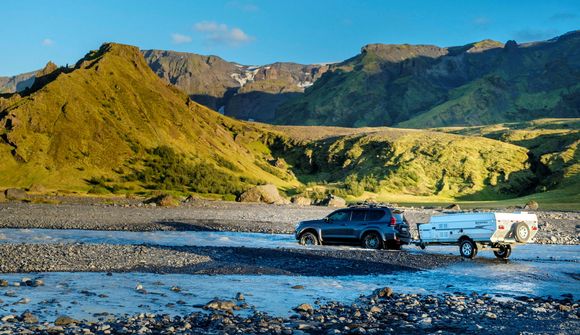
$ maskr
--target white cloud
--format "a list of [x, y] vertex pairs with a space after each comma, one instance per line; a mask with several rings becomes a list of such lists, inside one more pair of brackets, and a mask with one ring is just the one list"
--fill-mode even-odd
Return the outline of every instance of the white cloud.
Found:
[[54, 44], [54, 40], [53, 40], [49, 38], [44, 38], [41, 42], [42, 45], [45, 46], [52, 46]]
[[251, 41], [255, 38], [248, 35], [239, 28], [236, 27], [230, 28], [225, 24], [212, 21], [203, 21], [195, 24], [194, 29], [204, 35], [204, 39], [209, 43], [213, 45], [217, 45], [238, 46]]
[[227, 7], [239, 10], [246, 12], [255, 12], [259, 11], [259, 7], [253, 3], [249, 3], [240, 1], [231, 1], [227, 3], [226, 4], [226, 8]]
[[190, 43], [192, 40], [193, 39], [189, 36], [177, 33], [175, 33], [171, 34], [172, 43], [179, 44]]
[[477, 17], [472, 21], [474, 25], [482, 27], [484, 26], [488, 26], [490, 23], [490, 19], [484, 16], [481, 16]]

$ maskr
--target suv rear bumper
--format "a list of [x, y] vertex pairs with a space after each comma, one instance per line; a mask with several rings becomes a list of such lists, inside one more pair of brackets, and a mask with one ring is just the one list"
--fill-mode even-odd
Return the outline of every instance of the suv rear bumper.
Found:
[[390, 234], [385, 234], [385, 242], [390, 241], [394, 241], [399, 244], [404, 245], [409, 244], [411, 241], [411, 236], [401, 235], [397, 233], [392, 233]]

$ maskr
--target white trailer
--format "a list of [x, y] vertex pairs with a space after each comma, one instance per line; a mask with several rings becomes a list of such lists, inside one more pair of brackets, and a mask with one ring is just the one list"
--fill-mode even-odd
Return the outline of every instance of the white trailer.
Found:
[[506, 213], [480, 212], [482, 213], [462, 213], [431, 216], [429, 223], [418, 223], [419, 240], [417, 244], [423, 248], [429, 245], [448, 245], [453, 244], [458, 245], [461, 256], [468, 258], [475, 258], [479, 249], [486, 248], [493, 250], [496, 257], [506, 260], [511, 254], [512, 246], [529, 242], [536, 236], [538, 229], [537, 215], [524, 212]]

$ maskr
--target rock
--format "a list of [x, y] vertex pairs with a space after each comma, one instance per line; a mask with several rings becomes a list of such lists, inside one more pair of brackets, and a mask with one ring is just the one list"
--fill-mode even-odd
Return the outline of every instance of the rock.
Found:
[[180, 287], [176, 286], [172, 286], [170, 290], [174, 292], [181, 292], [182, 290]]
[[486, 317], [487, 317], [491, 319], [497, 319], [497, 315], [493, 313], [489, 312], [486, 313]]
[[380, 307], [376, 306], [372, 306], [369, 311], [371, 313], [380, 313], [382, 311]]
[[461, 209], [459, 205], [457, 204], [452, 204], [446, 207], [444, 208], [448, 210], [460, 211]]
[[393, 295], [393, 291], [390, 287], [387, 287], [380, 289], [377, 293], [380, 298], [389, 298]]
[[311, 205], [312, 202], [310, 198], [303, 196], [299, 196], [301, 195], [292, 197], [291, 202], [294, 204], [301, 206], [307, 206]]
[[27, 304], [31, 301], [30, 299], [25, 297], [26, 298], [23, 298], [14, 303], [15, 304]]
[[176, 207], [180, 204], [178, 200], [176, 199], [171, 195], [162, 195], [164, 196], [160, 196], [158, 200], [156, 202], [157, 205], [163, 207]]
[[204, 309], [210, 310], [231, 311], [232, 311], [235, 306], [236, 306], [234, 302], [229, 300], [223, 300], [215, 299], [205, 304]]
[[0, 203], [3, 202], [5, 202], [7, 200], [4, 192], [0, 192]]
[[557, 243], [558, 241], [557, 237], [556, 237], [552, 235], [550, 237], [550, 241], [554, 243]]
[[331, 207], [345, 207], [346, 205], [346, 200], [340, 197], [330, 194], [320, 202], [321, 205]]
[[6, 280], [0, 280], [0, 287], [5, 287], [9, 286], [9, 282]]
[[573, 310], [573, 307], [571, 306], [560, 304], [558, 308], [561, 311], [565, 312], [569, 312]]
[[25, 323], [32, 324], [38, 323], [38, 319], [36, 316], [29, 312], [25, 312], [21, 315], [20, 320]]
[[17, 320], [15, 315], [7, 315], [3, 317], [0, 320], [1, 321], [4, 323], [11, 322], [16, 322]]
[[39, 184], [32, 184], [28, 189], [29, 192], [36, 193], [44, 193], [46, 192], [46, 188], [43, 185]]
[[534, 312], [541, 313], [545, 313], [547, 312], [546, 308], [542, 307], [535, 307], [531, 308]]
[[290, 288], [292, 289], [302, 289], [306, 288], [302, 285], [295, 285]]
[[70, 317], [66, 316], [59, 316], [54, 322], [55, 325], [58, 326], [65, 326], [79, 323], [78, 321]]
[[300, 312], [310, 313], [313, 312], [313, 308], [310, 304], [304, 303], [294, 308], [295, 311]]
[[288, 201], [281, 197], [276, 186], [272, 184], [267, 184], [263, 185], [256, 186], [252, 188], [241, 194], [238, 200], [241, 202], [258, 202], [270, 204], [284, 204]]
[[235, 299], [238, 301], [244, 301], [245, 299], [244, 295], [240, 292], [239, 291], [236, 295]]
[[524, 205], [524, 209], [529, 210], [538, 210], [539, 206], [539, 205], [536, 201], [532, 200], [528, 202], [527, 202], [525, 206]]
[[28, 199], [28, 195], [27, 195], [26, 191], [25, 191], [21, 189], [11, 188], [4, 191], [6, 199], [11, 200], [20, 201]]

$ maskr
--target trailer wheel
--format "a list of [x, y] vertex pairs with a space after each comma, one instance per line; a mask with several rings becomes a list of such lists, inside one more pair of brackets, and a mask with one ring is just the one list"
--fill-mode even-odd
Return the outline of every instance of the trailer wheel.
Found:
[[468, 239], [464, 239], [460, 241], [459, 249], [460, 253], [460, 255], [465, 258], [472, 259], [477, 255], [478, 250], [477, 246], [472, 240]]
[[499, 250], [494, 250], [494, 255], [499, 259], [507, 259], [510, 257], [511, 253], [512, 250], [510, 245], [501, 245], [500, 247], [499, 245]]
[[426, 248], [426, 244], [424, 243], [420, 243], [419, 246], [422, 250], [425, 250]]
[[529, 227], [526, 223], [522, 222], [518, 222], [514, 227], [515, 235], [516, 240], [521, 243], [524, 243], [528, 241], [530, 237], [530, 229]]

